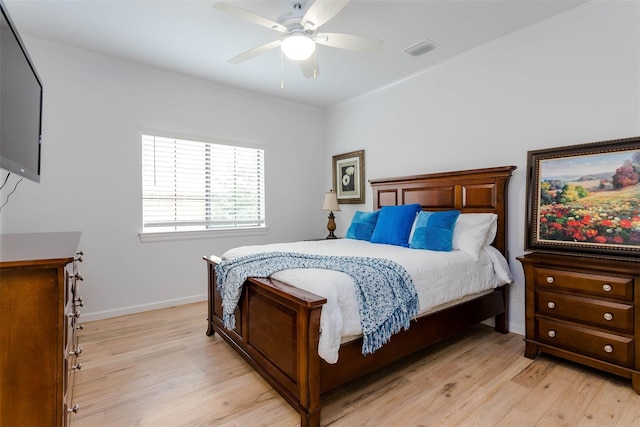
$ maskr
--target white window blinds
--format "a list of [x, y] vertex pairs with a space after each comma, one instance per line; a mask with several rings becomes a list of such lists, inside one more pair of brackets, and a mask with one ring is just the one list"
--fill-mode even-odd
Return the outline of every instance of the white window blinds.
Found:
[[252, 148], [185, 140], [148, 135], [142, 135], [143, 171], [143, 232], [188, 231], [258, 227], [265, 227], [264, 199], [264, 150]]

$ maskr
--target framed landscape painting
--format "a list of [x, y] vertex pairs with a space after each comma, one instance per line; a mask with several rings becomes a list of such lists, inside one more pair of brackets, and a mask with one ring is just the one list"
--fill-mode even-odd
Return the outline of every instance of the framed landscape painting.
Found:
[[526, 250], [590, 254], [616, 258], [621, 257], [640, 260], [640, 137], [636, 137], [527, 152], [527, 229], [525, 239]]
[[364, 189], [364, 176], [365, 172], [364, 165], [364, 150], [360, 150], [333, 156], [332, 172], [333, 178], [333, 187], [337, 194], [337, 199], [340, 204], [359, 204], [365, 202]]

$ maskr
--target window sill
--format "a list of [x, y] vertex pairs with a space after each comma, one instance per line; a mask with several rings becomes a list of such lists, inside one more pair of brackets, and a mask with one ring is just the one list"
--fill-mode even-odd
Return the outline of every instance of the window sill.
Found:
[[171, 241], [206, 239], [243, 236], [247, 236], [266, 235], [268, 231], [268, 227], [261, 227], [257, 228], [243, 228], [212, 230], [188, 231], [147, 232], [143, 232], [138, 234], [142, 243], [147, 243]]

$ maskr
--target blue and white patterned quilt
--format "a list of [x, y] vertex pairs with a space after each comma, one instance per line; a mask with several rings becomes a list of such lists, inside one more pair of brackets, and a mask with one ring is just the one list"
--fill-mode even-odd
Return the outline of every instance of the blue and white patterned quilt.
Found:
[[233, 329], [235, 321], [233, 314], [238, 302], [243, 284], [248, 277], [268, 277], [279, 271], [295, 268], [315, 268], [339, 271], [352, 276], [355, 285], [363, 336], [363, 344], [362, 353], [366, 355], [374, 352], [390, 340], [392, 335], [410, 326], [410, 320], [418, 314], [419, 305], [417, 293], [411, 277], [402, 266], [393, 261], [384, 258], [332, 256], [307, 254], [290, 252], [264, 252], [223, 261], [216, 267], [217, 285], [223, 299], [223, 318], [226, 328]]

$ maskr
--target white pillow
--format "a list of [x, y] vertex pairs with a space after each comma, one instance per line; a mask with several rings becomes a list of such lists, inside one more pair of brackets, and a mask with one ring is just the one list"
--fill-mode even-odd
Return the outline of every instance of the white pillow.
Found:
[[499, 286], [509, 283], [513, 283], [513, 277], [510, 271], [509, 266], [507, 261], [502, 254], [495, 247], [489, 246], [485, 246], [482, 250], [486, 252], [489, 256], [492, 262], [494, 267], [494, 271], [496, 275], [496, 285]]
[[491, 244], [495, 237], [497, 230], [497, 215], [492, 213], [470, 213], [468, 214], [461, 214], [458, 218], [453, 233], [452, 248], [455, 250], [461, 250], [468, 254], [477, 261], [482, 248]]

